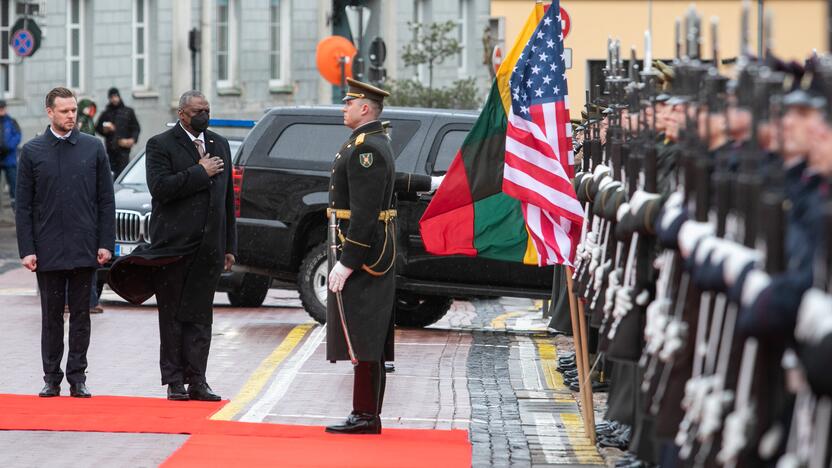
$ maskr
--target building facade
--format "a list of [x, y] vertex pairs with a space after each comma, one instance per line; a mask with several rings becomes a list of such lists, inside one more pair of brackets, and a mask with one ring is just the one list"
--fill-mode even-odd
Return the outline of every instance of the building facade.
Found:
[[94, 99], [100, 113], [106, 105], [107, 88], [118, 87], [126, 104], [134, 108], [143, 128], [138, 147], [176, 118], [176, 100], [181, 93], [194, 87], [203, 91], [210, 101], [213, 117], [257, 119], [268, 107], [284, 105], [309, 105], [330, 103], [337, 99], [338, 89], [322, 79], [316, 67], [316, 48], [319, 40], [338, 32], [333, 13], [343, 4], [363, 4], [369, 14], [360, 49], [366, 56], [370, 41], [380, 36], [387, 45], [386, 73], [389, 79], [425, 78], [424, 70], [404, 66], [399, 51], [411, 39], [408, 21], [433, 22], [452, 20], [458, 23], [457, 37], [464, 46], [461, 55], [436, 66], [433, 85], [446, 86], [456, 79], [474, 77], [484, 91], [489, 86], [489, 71], [483, 63], [482, 33], [491, 20], [489, 0], [366, 0], [362, 2], [331, 0], [0, 0], [0, 42], [8, 44], [10, 27], [27, 11], [43, 32], [42, 45], [33, 56], [22, 59], [14, 55], [9, 47], [0, 47], [0, 89], [8, 104], [9, 113], [19, 120], [26, 140], [45, 130], [44, 95], [54, 86], [68, 86], [80, 96]]

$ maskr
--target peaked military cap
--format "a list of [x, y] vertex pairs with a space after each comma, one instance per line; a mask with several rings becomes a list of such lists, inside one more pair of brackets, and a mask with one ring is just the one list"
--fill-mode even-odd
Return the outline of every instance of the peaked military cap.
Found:
[[345, 78], [349, 87], [348, 91], [343, 99], [344, 102], [354, 99], [369, 99], [381, 103], [386, 96], [387, 98], [390, 94], [386, 91], [372, 85], [355, 80], [351, 78]]

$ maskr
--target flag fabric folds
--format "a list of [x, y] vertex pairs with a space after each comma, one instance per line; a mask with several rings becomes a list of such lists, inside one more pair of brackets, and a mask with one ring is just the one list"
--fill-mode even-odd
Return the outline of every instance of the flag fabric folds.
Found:
[[572, 264], [584, 214], [571, 183], [574, 176], [571, 126], [567, 101], [567, 88], [562, 29], [559, 1], [555, 0], [538, 25], [513, 68], [509, 84], [511, 88], [511, 105], [508, 115], [503, 183], [503, 192], [521, 201], [526, 224], [539, 255], [539, 264]]
[[[527, 50], [536, 45], [536, 35], [543, 29], [544, 38], [558, 38], [561, 26], [552, 24], [552, 11], [559, 12], [558, 1], [547, 13], [542, 5], [536, 5], [498, 72], [486, 103], [420, 221], [420, 229], [427, 252], [439, 255], [459, 254], [539, 265], [571, 262], [577, 239], [570, 236], [580, 231], [580, 220], [575, 217], [580, 208], [571, 189], [568, 179], [572, 177], [571, 166], [563, 167], [571, 158], [571, 129], [557, 123], [561, 118], [568, 127], [569, 118], [565, 100], [566, 84], [563, 76], [562, 39], [558, 51], [561, 99], [557, 99], [552, 86], [545, 106], [541, 99], [545, 94], [531, 98], [536, 89], [525, 95], [530, 99], [516, 102], [525, 106], [538, 117], [537, 121], [520, 116], [521, 109], [514, 110], [515, 101], [512, 84], [523, 73], [530, 58]], [[555, 64], [556, 58], [547, 51], [547, 62]]]

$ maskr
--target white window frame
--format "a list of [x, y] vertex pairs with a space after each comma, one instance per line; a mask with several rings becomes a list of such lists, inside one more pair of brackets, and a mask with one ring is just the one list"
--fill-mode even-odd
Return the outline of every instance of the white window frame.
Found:
[[[85, 19], [86, 9], [85, 0], [67, 0], [66, 23], [66, 79], [67, 87], [76, 92], [81, 92], [84, 88], [85, 82], [84, 78], [85, 74], [84, 58], [85, 42]], [[72, 55], [72, 32], [77, 30], [79, 38], [79, 49], [76, 55]], [[77, 23], [72, 23], [72, 3], [77, 1], [79, 14]], [[72, 83], [72, 66], [73, 62], [78, 62], [78, 83]]]
[[[278, 22], [280, 38], [279, 47], [277, 51], [271, 49], [272, 45], [273, 23], [271, 19], [271, 11], [272, 5], [270, 0], [269, 7], [269, 36], [270, 34], [269, 51], [269, 87], [274, 88], [288, 86], [290, 83], [290, 66], [291, 52], [290, 48], [291, 34], [291, 1], [285, 0], [279, 0], [280, 15]], [[280, 63], [279, 76], [275, 77], [271, 76], [272, 70], [272, 61], [275, 53], [279, 53]]]
[[[132, 41], [133, 45], [132, 54], [132, 67], [133, 87], [137, 90], [146, 90], [150, 88], [149, 51], [150, 44], [149, 37], [149, 28], [150, 0], [133, 0], [132, 33]], [[142, 29], [142, 48], [143, 52], [139, 54], [139, 48], [138, 33]], [[139, 76], [139, 70], [138, 63], [141, 59], [144, 64], [142, 77]], [[142, 6], [142, 21], [138, 21], [139, 5], [140, 1]]]
[[[413, 21], [420, 24], [425, 25], [427, 21], [427, 0], [414, 0], [414, 14]], [[421, 64], [416, 67], [417, 74], [416, 79], [424, 85], [428, 85], [428, 68], [426, 64]]]
[[[14, 90], [15, 81], [14, 74], [15, 70], [14, 63], [14, 57], [16, 57], [11, 47], [4, 47], [3, 51], [5, 58], [0, 54], [0, 74], [3, 74], [5, 69], [8, 69], [8, 73], [4, 73], [8, 76], [8, 83], [2, 83], [6, 89], [0, 88], [0, 97], [4, 98], [13, 98], [15, 95]], [[0, 33], [6, 33], [6, 44], [10, 36], [10, 30], [13, 25], [15, 16], [15, 10], [16, 0], [1, 0], [0, 7], [6, 9], [6, 17], [9, 24], [5, 24], [0, 23]], [[4, 81], [4, 77], [0, 75], [0, 81]]]
[[458, 31], [458, 39], [461, 50], [458, 55], [457, 61], [458, 71], [458, 76], [465, 79], [468, 75], [468, 66], [467, 48], [469, 23], [469, 11], [471, 7], [470, 0], [458, 0], [458, 17], [457, 21]]
[[217, 74], [216, 85], [218, 89], [224, 89], [233, 88], [236, 83], [237, 64], [238, 54], [238, 26], [239, 20], [238, 15], [237, 0], [227, 0], [227, 17], [225, 25], [227, 32], [227, 46], [224, 59], [226, 63], [226, 70], [227, 74], [226, 79], [220, 79], [219, 74], [219, 65], [221, 58], [219, 44], [220, 37], [218, 33], [220, 24], [219, 11], [219, 4], [215, 3], [215, 14], [214, 31], [216, 35], [216, 53], [215, 58], [217, 62]]

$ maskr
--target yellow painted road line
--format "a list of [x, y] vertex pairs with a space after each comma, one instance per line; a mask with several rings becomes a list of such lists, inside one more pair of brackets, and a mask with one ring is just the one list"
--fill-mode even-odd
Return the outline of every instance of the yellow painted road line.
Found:
[[566, 388], [564, 384], [562, 375], [556, 371], [557, 367], [557, 351], [554, 344], [545, 339], [535, 338], [535, 342], [546, 382], [548, 388], [558, 391], [565, 391]]
[[584, 425], [580, 413], [561, 413], [559, 416], [564, 425], [568, 429], [566, 433], [576, 457], [580, 463], [589, 464], [605, 464], [603, 460], [595, 447], [584, 434]]
[[571, 403], [575, 405], [575, 413], [565, 412], [556, 415], [563, 423], [570, 447], [578, 462], [584, 464], [605, 464], [597, 449], [590, 441], [585, 432], [582, 418], [575, 400], [568, 391], [564, 384], [562, 375], [556, 371], [557, 365], [557, 348], [548, 338], [536, 337], [534, 341], [536, 345], [547, 387], [559, 393], [564, 393], [563, 397], [555, 397], [554, 401], [558, 403]]
[[495, 329], [506, 330], [506, 323], [508, 319], [526, 314], [526, 312], [517, 311], [513, 311], [502, 314], [493, 319], [491, 323], [491, 328]]
[[258, 396], [277, 368], [298, 345], [306, 335], [317, 324], [313, 323], [306, 323], [294, 327], [286, 337], [274, 350], [268, 357], [264, 359], [239, 392], [229, 403], [210, 418], [214, 420], [230, 420]]

